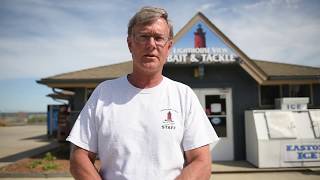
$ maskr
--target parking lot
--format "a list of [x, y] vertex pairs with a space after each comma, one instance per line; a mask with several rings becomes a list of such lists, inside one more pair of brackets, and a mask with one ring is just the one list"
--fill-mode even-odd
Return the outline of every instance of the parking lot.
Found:
[[20, 159], [32, 156], [48, 150], [58, 146], [58, 143], [55, 141], [47, 138], [47, 130], [46, 125], [24, 125], [22, 126], [16, 126], [0, 127], [0, 135], [1, 139], [0, 148], [0, 167], [4, 166], [11, 163], [15, 162]]

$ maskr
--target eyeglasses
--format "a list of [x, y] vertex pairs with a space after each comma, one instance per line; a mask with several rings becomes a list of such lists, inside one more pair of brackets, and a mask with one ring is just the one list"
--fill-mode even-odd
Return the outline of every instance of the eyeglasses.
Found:
[[161, 46], [161, 47], [165, 46], [165, 45], [168, 41], [170, 38], [165, 36], [157, 35], [140, 34], [136, 34], [138, 35], [133, 35], [135, 41], [139, 43], [143, 44], [147, 43], [147, 41], [151, 40], [152, 37], [154, 41], [157, 46]]

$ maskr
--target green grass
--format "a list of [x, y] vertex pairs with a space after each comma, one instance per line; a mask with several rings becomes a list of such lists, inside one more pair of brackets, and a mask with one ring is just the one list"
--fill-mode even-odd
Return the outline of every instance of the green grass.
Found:
[[43, 158], [39, 160], [35, 160], [31, 162], [28, 166], [28, 168], [33, 169], [39, 167], [40, 165], [42, 169], [46, 171], [51, 170], [57, 169], [58, 168], [58, 164], [55, 163], [56, 158], [55, 156], [50, 153], [52, 152], [47, 152]]
[[33, 169], [42, 164], [42, 160], [35, 160], [31, 162], [28, 166], [29, 169]]
[[51, 170], [57, 169], [58, 167], [59, 166], [55, 163], [50, 161], [45, 163], [44, 163], [42, 167], [42, 169], [46, 171]]

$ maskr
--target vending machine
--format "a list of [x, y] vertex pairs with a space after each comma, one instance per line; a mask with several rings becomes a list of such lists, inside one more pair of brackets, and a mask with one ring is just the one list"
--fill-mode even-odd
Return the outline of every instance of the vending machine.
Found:
[[47, 134], [48, 136], [53, 138], [57, 138], [58, 141], [65, 141], [65, 140], [69, 133], [68, 119], [69, 117], [69, 109], [68, 105], [48, 105], [47, 118]]
[[48, 105], [47, 108], [47, 133], [48, 137], [55, 137], [57, 136], [58, 126], [59, 109], [59, 105]]
[[260, 168], [293, 167], [320, 166], [320, 109], [307, 109], [308, 98], [283, 98], [276, 100], [276, 109], [268, 110], [251, 110], [245, 112], [246, 151], [247, 161]]

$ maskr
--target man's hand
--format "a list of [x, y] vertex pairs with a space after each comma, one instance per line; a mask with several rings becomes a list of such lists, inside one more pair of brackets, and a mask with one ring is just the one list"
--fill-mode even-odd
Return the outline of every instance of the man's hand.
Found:
[[70, 171], [73, 176], [76, 180], [100, 180], [102, 179], [94, 165], [96, 154], [86, 150], [74, 145], [73, 144], [71, 149], [70, 164]]
[[201, 147], [187, 151], [185, 152], [186, 158], [187, 163], [185, 168], [183, 169], [181, 174], [175, 179], [178, 180], [209, 180], [211, 175], [211, 154], [209, 149], [209, 145], [206, 145]]

